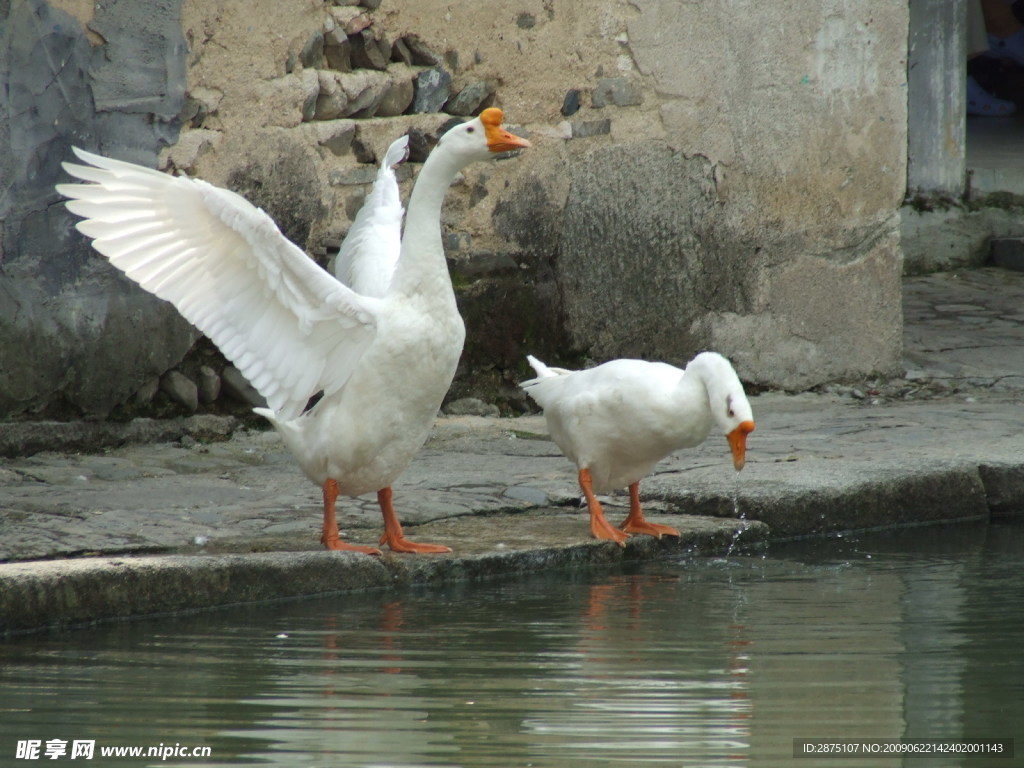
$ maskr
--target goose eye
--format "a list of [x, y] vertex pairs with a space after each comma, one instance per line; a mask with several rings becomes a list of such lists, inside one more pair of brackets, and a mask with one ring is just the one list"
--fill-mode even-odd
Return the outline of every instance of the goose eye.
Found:
[[474, 133], [475, 131], [475, 127], [471, 126], [466, 129], [467, 134], [468, 133]]

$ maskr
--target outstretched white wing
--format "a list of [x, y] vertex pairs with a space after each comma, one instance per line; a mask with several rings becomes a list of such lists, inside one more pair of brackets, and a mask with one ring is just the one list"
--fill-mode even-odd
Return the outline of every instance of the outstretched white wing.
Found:
[[252, 383], [282, 420], [298, 417], [312, 394], [322, 390], [329, 395], [342, 387], [376, 334], [377, 301], [360, 296], [336, 280], [282, 235], [270, 217], [237, 194], [202, 181], [172, 176], [136, 165], [95, 155], [75, 148], [76, 155], [90, 166], [64, 163], [67, 173], [90, 184], [58, 184], [57, 191], [70, 199], [67, 209], [84, 218], [76, 226], [111, 263], [148, 291], [172, 303], [186, 319], [207, 335]]
[[393, 167], [404, 160], [407, 155], [408, 136], [404, 135], [391, 144], [386, 153], [373, 186], [343, 242], [335, 263], [336, 277], [361, 295], [382, 298], [387, 292], [399, 258], [401, 247], [401, 225], [404, 212], [400, 198], [398, 183]]

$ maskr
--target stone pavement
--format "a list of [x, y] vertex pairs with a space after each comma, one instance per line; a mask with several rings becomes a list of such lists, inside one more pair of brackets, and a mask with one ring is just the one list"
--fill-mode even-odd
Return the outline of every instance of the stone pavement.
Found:
[[[427, 445], [395, 487], [395, 505], [412, 538], [452, 545], [455, 555], [438, 557], [387, 555], [381, 558], [321, 552], [318, 540], [321, 510], [318, 490], [303, 477], [275, 434], [238, 428], [229, 420], [207, 417], [148, 425], [7, 425], [0, 427], [0, 453], [13, 454], [12, 444], [63, 445], [65, 450], [8, 458], [0, 466], [0, 598], [0, 632], [57, 623], [361, 587], [491, 576], [530, 569], [692, 552], [720, 555], [775, 539], [895, 525], [981, 518], [1024, 511], [1024, 408], [1024, 275], [992, 268], [905, 280], [905, 377], [794, 395], [768, 393], [751, 398], [758, 429], [750, 436], [746, 470], [733, 472], [724, 437], [713, 436], [702, 446], [667, 459], [641, 487], [650, 517], [682, 528], [682, 541], [633, 537], [626, 548], [590, 540], [571, 465], [546, 438], [543, 418], [443, 417]], [[382, 523], [374, 499], [345, 500], [338, 518], [349, 541], [374, 544]], [[79, 451], [91, 441], [141, 440], [102, 450]], [[625, 497], [620, 494], [606, 500], [613, 520], [624, 514]]]

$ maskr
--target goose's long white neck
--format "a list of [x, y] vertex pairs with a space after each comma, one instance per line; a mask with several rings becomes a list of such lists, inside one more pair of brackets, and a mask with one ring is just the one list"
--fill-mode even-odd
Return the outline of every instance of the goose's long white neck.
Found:
[[702, 353], [689, 362], [675, 392], [675, 397], [682, 403], [687, 403], [694, 407], [706, 408], [710, 410], [711, 402], [724, 384], [719, 378], [721, 364], [716, 356]]
[[409, 201], [401, 248], [401, 255], [393, 283], [394, 292], [405, 296], [430, 294], [435, 295], [444, 294], [453, 295], [443, 248], [440, 222], [442, 205], [449, 186], [461, 168], [457, 161], [440, 148], [433, 151], [424, 164], [416, 181]]
[[685, 369], [685, 376], [681, 379], [680, 384], [687, 386], [697, 386], [707, 389], [713, 376], [713, 372], [708, 357], [703, 354], [699, 354], [688, 363]]
[[673, 395], [681, 407], [705, 407], [709, 399], [709, 391], [706, 368], [700, 364], [694, 366], [692, 362], [687, 367], [684, 375], [680, 378]]
[[[717, 423], [723, 427], [728, 423], [724, 416], [729, 409], [749, 410], [744, 392], [737, 375], [729, 362], [719, 354], [711, 352], [703, 352], [690, 361], [677, 389], [677, 397], [694, 399], [703, 403]], [[750, 416], [738, 415], [741, 420]]]

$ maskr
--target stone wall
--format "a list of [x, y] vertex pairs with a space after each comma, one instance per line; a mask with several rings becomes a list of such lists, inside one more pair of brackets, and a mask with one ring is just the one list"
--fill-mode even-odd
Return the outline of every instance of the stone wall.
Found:
[[[468, 327], [467, 348], [452, 394], [513, 401], [527, 351], [557, 364], [631, 354], [682, 363], [704, 347], [732, 356], [746, 381], [796, 390], [834, 379], [894, 371], [899, 364], [901, 330], [897, 210], [905, 187], [906, 127], [906, 3], [765, 3], [695, 4], [674, 0], [528, 0], [498, 5], [466, 0], [363, 0], [360, 4], [258, 0], [164, 0], [166, 25], [135, 23], [130, 14], [118, 15], [118, 27], [85, 0], [11, 0], [7, 16], [46, 19], [20, 44], [7, 34], [2, 71], [8, 79], [44, 40], [63, 35], [60, 50], [79, 51], [60, 72], [73, 80], [73, 128], [58, 122], [50, 141], [27, 145], [24, 151], [47, 159], [40, 173], [5, 174], [6, 205], [0, 322], [12, 328], [0, 375], [0, 411], [11, 414], [69, 403], [83, 413], [103, 413], [175, 365], [194, 339], [162, 306], [130, 288], [81, 243], [49, 189], [71, 142], [207, 179], [241, 192], [273, 215], [287, 234], [327, 265], [368, 189], [383, 149], [403, 132], [412, 135], [413, 157], [399, 169], [405, 194], [432, 140], [448, 121], [494, 104], [536, 146], [518, 158], [470, 167], [449, 193], [443, 220], [453, 277]], [[29, 337], [45, 325], [66, 348], [53, 367], [102, 375], [105, 397], [85, 397], [86, 383], [19, 362], [28, 348], [44, 348]], [[37, 303], [9, 299], [14, 283], [74, 264], [79, 271], [41, 289]], [[61, 317], [77, 306], [104, 305], [106, 313], [86, 324], [46, 319], [44, 304]], [[23, 117], [12, 112], [0, 119], [0, 140], [14, 148]], [[81, 340], [110, 345], [139, 364], [114, 366]], [[35, 240], [21, 237], [32, 199], [45, 223]], [[129, 73], [154, 78], [146, 91], [159, 99], [133, 100]], [[96, 93], [111, 82], [122, 89], [104, 100]], [[92, 289], [93, 272], [106, 281]]]
[[176, 118], [186, 95], [184, 48], [178, 0], [155, 0], [140, 11], [134, 3], [110, 2], [97, 7], [88, 33], [73, 16], [40, 0], [0, 1], [0, 80], [5, 100], [0, 115], [0, 415], [39, 412], [104, 414], [131, 395], [145, 379], [160, 374], [179, 361], [193, 343], [193, 333], [176, 312], [134, 287], [71, 231], [71, 216], [57, 203], [53, 185], [61, 177], [60, 162], [69, 157], [71, 144], [117, 148], [123, 158], [154, 165], [160, 145], [177, 140]]

